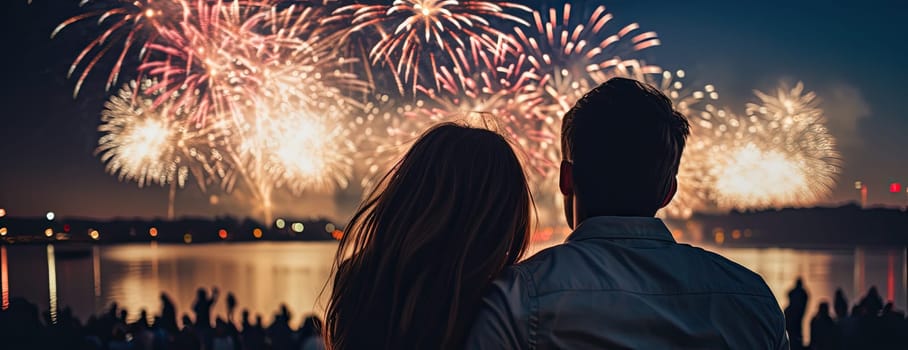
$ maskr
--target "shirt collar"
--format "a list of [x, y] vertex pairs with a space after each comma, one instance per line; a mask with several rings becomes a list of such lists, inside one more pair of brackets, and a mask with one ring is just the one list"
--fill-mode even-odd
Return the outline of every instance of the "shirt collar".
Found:
[[628, 217], [606, 216], [590, 217], [581, 222], [571, 235], [570, 234], [566, 241], [576, 241], [588, 239], [641, 239], [665, 241], [674, 243], [675, 241], [671, 233], [662, 221], [658, 218], [646, 217]]

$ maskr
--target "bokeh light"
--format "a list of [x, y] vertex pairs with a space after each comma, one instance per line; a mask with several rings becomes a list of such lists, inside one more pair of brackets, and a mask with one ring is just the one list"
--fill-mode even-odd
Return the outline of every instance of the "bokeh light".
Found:
[[254, 238], [258, 239], [262, 238], [263, 234], [263, 232], [260, 228], [256, 228], [253, 230], [253, 234]]
[[55, 213], [52, 211], [50, 211], [46, 213], [46, 219], [49, 221], [53, 221], [55, 217]]
[[4, 208], [0, 208], [0, 218], [5, 217], [6, 215], [6, 210]]
[[725, 241], [725, 235], [724, 231], [720, 230], [718, 230], [714, 232], [714, 240], [716, 244], [723, 244]]
[[191, 243], [193, 238], [191, 233], [186, 233], [183, 235], [183, 239], [184, 243], [189, 244]]
[[228, 236], [228, 232], [224, 229], [220, 229], [218, 232], [218, 237], [223, 240], [225, 240]]
[[0, 227], [0, 236], [6, 236], [8, 232], [8, 229], [5, 227]]
[[277, 219], [275, 223], [275, 227], [278, 229], [284, 229], [286, 226], [286, 222], [284, 219], [280, 218], [278, 219]]
[[292, 230], [297, 233], [300, 233], [304, 231], [304, 226], [302, 223], [298, 222], [291, 224], [291, 226]]
[[152, 237], [157, 237], [158, 235], [158, 229], [154, 227], [151, 227], [149, 230], [149, 235]]
[[53, 232], [54, 233], [52, 228], [46, 228], [44, 232], [44, 234], [46, 237], [50, 237], [53, 236]]
[[335, 231], [336, 230], [336, 226], [332, 223], [328, 223], [327, 225], [326, 223], [325, 230], [326, 232], [331, 233]]
[[91, 229], [89, 233], [90, 238], [93, 240], [99, 240], [100, 236], [99, 230]]

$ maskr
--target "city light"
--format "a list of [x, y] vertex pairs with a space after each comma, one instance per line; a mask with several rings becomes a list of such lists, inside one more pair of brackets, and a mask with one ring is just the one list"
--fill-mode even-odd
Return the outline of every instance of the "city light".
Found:
[[152, 237], [156, 237], [158, 236], [158, 232], [157, 228], [153, 227], [152, 226], [149, 230], [149, 235]]
[[189, 244], [192, 242], [192, 235], [191, 233], [187, 233], [183, 235], [183, 239], [184, 243]]
[[8, 229], [5, 227], [0, 227], [0, 236], [5, 236], [7, 235]]
[[263, 233], [263, 231], [259, 228], [255, 228], [253, 231], [253, 235], [256, 239], [260, 239], [262, 237]]
[[292, 230], [297, 233], [300, 233], [304, 231], [304, 226], [302, 223], [298, 222], [291, 224], [291, 226]]
[[862, 181], [856, 181], [855, 180], [854, 185], [855, 190], [862, 190], [860, 189], [864, 186], [863, 185]]
[[4, 208], [0, 208], [0, 218], [5, 217], [6, 215], [6, 210]]
[[91, 229], [89, 233], [90, 238], [93, 240], [97, 240], [100, 238], [100, 234], [98, 230], [92, 229]]
[[49, 238], [49, 237], [53, 236], [53, 229], [51, 228], [46, 228], [44, 232], [45, 236]]
[[901, 192], [902, 188], [902, 186], [901, 184], [897, 182], [894, 182], [890, 184], [889, 189], [890, 189], [890, 193], [897, 193]]
[[332, 223], [327, 223], [325, 227], [325, 231], [329, 233], [333, 233], [336, 229], [336, 226]]
[[50, 211], [46, 213], [46, 217], [48, 221], [53, 221], [55, 217], [55, 213], [52, 211]]
[[284, 219], [280, 218], [278, 219], [277, 219], [275, 223], [275, 227], [279, 229], [284, 229], [286, 225], [286, 223]]
[[65, 233], [69, 233], [71, 229], [71, 226], [68, 224], [64, 224], [63, 229]]
[[719, 229], [718, 229], [714, 231], [714, 239], [715, 243], [720, 244], [720, 245], [724, 243], [725, 239], [725, 234], [723, 230]]
[[224, 229], [220, 229], [218, 232], [218, 234], [219, 238], [223, 240], [227, 238], [228, 234], [228, 232]]
[[332, 237], [336, 240], [340, 240], [342, 237], [343, 239], [343, 232], [339, 230], [335, 230], [332, 234]]

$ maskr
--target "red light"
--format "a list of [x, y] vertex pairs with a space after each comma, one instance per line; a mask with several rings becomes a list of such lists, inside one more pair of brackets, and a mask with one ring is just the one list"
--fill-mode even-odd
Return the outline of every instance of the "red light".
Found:
[[890, 184], [890, 188], [889, 188], [891, 193], [897, 193], [901, 192], [902, 188], [901, 184], [897, 182], [894, 182]]
[[68, 224], [64, 224], [63, 228], [64, 232], [68, 233], [69, 231], [70, 233], [71, 226]]
[[226, 239], [228, 234], [226, 230], [224, 229], [220, 229], [218, 233], [218, 236], [222, 239]]

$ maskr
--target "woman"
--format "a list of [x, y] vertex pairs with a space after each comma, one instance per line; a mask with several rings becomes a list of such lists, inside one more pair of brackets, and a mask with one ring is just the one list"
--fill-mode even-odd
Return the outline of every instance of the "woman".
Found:
[[510, 144], [498, 133], [445, 122], [427, 131], [385, 177], [352, 218], [340, 243], [336, 264], [338, 268], [327, 312], [326, 330], [329, 349], [459, 349], [479, 306], [484, 289], [505, 266], [515, 263], [526, 249], [531, 221], [532, 199], [522, 167]]

